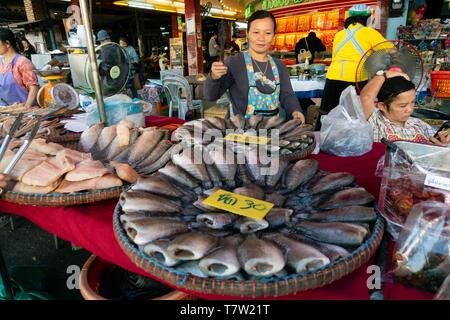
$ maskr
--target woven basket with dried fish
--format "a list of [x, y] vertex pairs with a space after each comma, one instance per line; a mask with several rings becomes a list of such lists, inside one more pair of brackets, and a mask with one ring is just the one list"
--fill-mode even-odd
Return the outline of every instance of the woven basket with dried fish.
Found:
[[174, 144], [169, 140], [170, 136], [168, 129], [163, 129], [155, 127], [141, 128], [136, 128], [132, 122], [127, 120], [122, 120], [118, 124], [107, 127], [100, 123], [90, 127], [81, 134], [79, 143], [78, 150], [92, 153], [93, 158], [97, 160], [114, 161], [127, 163], [140, 174], [147, 174], [156, 171], [165, 165], [170, 159], [171, 155], [180, 151], [181, 146]]
[[[9, 174], [12, 180], [9, 186], [3, 190], [2, 199], [7, 201], [25, 205], [46, 206], [67, 206], [94, 202], [118, 197], [123, 189], [129, 184], [137, 181], [137, 174], [129, 165], [113, 162], [104, 162], [93, 160], [90, 153], [85, 153], [70, 149], [56, 143], [48, 142], [41, 137], [33, 140], [20, 159]], [[22, 140], [16, 138], [9, 145], [0, 164], [0, 173], [4, 171], [18, 152], [17, 149], [21, 146]]]
[[[233, 151], [204, 147], [196, 145], [173, 155], [170, 162], [153, 175], [139, 178], [131, 189], [122, 193], [114, 215], [114, 229], [116, 237], [123, 250], [135, 264], [157, 278], [169, 283], [175, 287], [209, 294], [235, 297], [256, 298], [288, 295], [328, 284], [350, 273], [369, 260], [378, 247], [384, 231], [384, 224], [371, 194], [354, 184], [355, 179], [349, 172], [331, 173], [319, 171], [319, 163], [315, 160], [300, 160], [292, 164], [274, 157], [265, 168], [256, 164], [251, 160], [258, 159], [258, 150], [249, 149], [243, 164], [239, 163]], [[260, 220], [237, 215], [211, 207], [203, 201], [219, 189], [272, 203], [274, 207]], [[204, 161], [196, 161], [196, 154], [199, 150]], [[273, 165], [273, 171], [265, 172], [265, 170]], [[233, 161], [222, 161], [228, 157]]]
[[[48, 138], [50, 139], [64, 135], [66, 132], [62, 123], [61, 124], [57, 118], [52, 120], [48, 120], [40, 121], [40, 127], [37, 133], [36, 138]], [[19, 128], [15, 131], [14, 138], [19, 138], [23, 137], [26, 133], [30, 131], [33, 126], [40, 120], [34, 117], [24, 117]], [[17, 116], [11, 115], [0, 115], [0, 139], [1, 139], [8, 134]]]
[[[269, 150], [272, 156], [276, 156], [283, 160], [291, 161], [303, 159], [315, 149], [316, 143], [312, 125], [304, 124], [299, 120], [295, 119], [285, 122], [282, 116], [278, 115], [268, 118], [263, 118], [260, 114], [247, 119], [240, 115], [227, 115], [224, 119], [217, 117], [210, 117], [203, 119], [199, 119], [188, 122], [174, 132], [172, 136], [173, 140], [178, 141], [186, 145], [200, 144], [203, 145], [209, 144], [214, 141], [223, 141], [220, 139], [231, 133], [245, 134], [243, 136], [265, 136], [272, 139]], [[253, 142], [246, 142], [244, 143], [236, 142], [236, 149], [242, 147], [242, 144], [250, 144]]]

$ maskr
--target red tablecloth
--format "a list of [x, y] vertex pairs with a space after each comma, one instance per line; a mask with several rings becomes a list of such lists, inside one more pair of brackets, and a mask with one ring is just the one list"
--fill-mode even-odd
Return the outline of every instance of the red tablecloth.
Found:
[[[0, 200], [0, 211], [19, 215], [28, 219], [45, 230], [77, 245], [82, 247], [100, 257], [130, 271], [149, 276], [133, 264], [130, 260], [122, 251], [113, 234], [112, 219], [114, 209], [117, 199], [93, 204], [68, 207], [36, 207], [13, 204]], [[344, 171], [349, 172], [357, 177], [356, 182], [377, 197], [381, 181], [373, 175], [378, 161], [384, 153], [385, 149], [382, 144], [376, 143], [371, 152], [360, 157], [341, 158], [321, 153], [312, 157], [320, 161], [320, 168], [331, 172]], [[282, 298], [292, 299], [369, 299], [369, 293], [366, 283], [369, 275], [366, 271], [369, 263], [351, 274], [325, 287]], [[431, 299], [433, 296], [399, 284], [385, 283], [385, 299]], [[203, 296], [196, 293], [200, 297], [210, 299], [223, 297], [217, 296]]]

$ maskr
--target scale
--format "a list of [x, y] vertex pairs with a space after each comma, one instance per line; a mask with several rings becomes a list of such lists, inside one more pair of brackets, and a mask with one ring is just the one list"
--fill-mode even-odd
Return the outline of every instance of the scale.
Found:
[[78, 94], [73, 87], [65, 83], [66, 77], [70, 71], [70, 69], [66, 68], [65, 69], [49, 70], [34, 70], [34, 72], [45, 80], [46, 84], [39, 89], [37, 96], [37, 102], [41, 108], [64, 108], [73, 109], [79, 107], [79, 101]]

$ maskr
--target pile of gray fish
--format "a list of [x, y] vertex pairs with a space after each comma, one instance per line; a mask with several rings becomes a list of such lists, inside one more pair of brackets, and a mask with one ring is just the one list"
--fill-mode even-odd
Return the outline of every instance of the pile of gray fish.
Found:
[[[199, 277], [214, 277], [224, 279], [256, 279], [273, 276], [283, 276], [316, 270], [336, 260], [347, 256], [364, 242], [370, 234], [377, 216], [373, 206], [374, 197], [364, 189], [354, 186], [355, 177], [348, 173], [329, 173], [320, 171], [318, 161], [309, 159], [290, 163], [281, 161], [272, 175], [261, 175], [257, 165], [229, 163], [224, 165], [221, 161], [227, 152], [234, 153], [226, 149], [220, 152], [202, 147], [206, 154], [212, 158], [212, 164], [196, 164], [188, 148], [177, 154], [166, 165], [151, 176], [143, 177], [120, 197], [120, 222], [129, 239], [150, 259], [180, 272], [188, 272]], [[204, 200], [219, 188], [254, 198], [271, 202], [275, 205], [261, 221], [222, 211], [204, 204]]]
[[103, 160], [114, 161], [122, 163], [127, 163], [139, 173], [144, 174], [152, 173], [161, 168], [169, 161], [172, 155], [178, 153], [182, 150], [182, 146], [172, 143], [169, 139], [169, 131], [154, 127], [144, 128], [136, 128], [133, 122], [126, 120], [122, 120], [117, 124], [105, 127], [102, 123], [97, 124], [84, 131], [81, 135], [79, 145], [79, 150], [85, 152], [90, 152], [95, 160]]
[[[269, 118], [264, 118], [260, 114], [247, 119], [240, 115], [232, 115], [223, 119], [219, 117], [210, 117], [203, 119], [194, 120], [186, 123], [175, 131], [172, 136], [173, 141], [179, 141], [186, 145], [202, 144], [204, 145], [216, 141], [223, 141], [222, 139], [228, 130], [232, 130], [236, 133], [251, 135], [255, 136], [263, 134], [270, 138], [277, 134], [278, 141], [274, 150], [278, 152], [280, 156], [286, 156], [308, 148], [315, 142], [312, 125], [304, 124], [299, 120], [295, 119], [284, 122], [284, 118], [278, 114]], [[203, 134], [195, 134], [195, 130]]]

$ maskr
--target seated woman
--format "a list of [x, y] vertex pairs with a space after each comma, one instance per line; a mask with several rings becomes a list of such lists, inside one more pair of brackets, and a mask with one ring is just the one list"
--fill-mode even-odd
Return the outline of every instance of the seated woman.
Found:
[[443, 146], [447, 146], [450, 142], [450, 135], [446, 136], [442, 133], [438, 134], [437, 138], [433, 137], [436, 131], [431, 126], [419, 119], [411, 117], [414, 107], [416, 95], [414, 83], [411, 82], [407, 74], [397, 71], [389, 70], [382, 73], [378, 72], [376, 76], [365, 86], [361, 92], [360, 97], [363, 109], [366, 119], [372, 126], [374, 135], [374, 141], [378, 142], [385, 138], [390, 141], [396, 141], [400, 140], [423, 143], [430, 143]]

